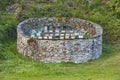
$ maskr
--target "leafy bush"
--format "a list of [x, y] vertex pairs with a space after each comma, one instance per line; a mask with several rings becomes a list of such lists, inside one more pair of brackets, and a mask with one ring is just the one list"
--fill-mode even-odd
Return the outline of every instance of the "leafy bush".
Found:
[[109, 2], [109, 6], [115, 15], [119, 18], [120, 18], [120, 1], [116, 0], [112, 0]]
[[4, 10], [6, 7], [7, 6], [16, 2], [16, 0], [0, 0], [0, 10]]
[[16, 18], [12, 13], [4, 13], [6, 14], [2, 14], [1, 18], [0, 19], [1, 19], [0, 24], [0, 42], [3, 42], [14, 38], [15, 40], [16, 36], [16, 27], [17, 23]]

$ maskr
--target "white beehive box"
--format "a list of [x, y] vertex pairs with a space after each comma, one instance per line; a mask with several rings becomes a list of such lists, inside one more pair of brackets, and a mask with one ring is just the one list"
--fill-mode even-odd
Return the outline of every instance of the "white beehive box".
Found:
[[72, 34], [71, 39], [75, 39], [75, 36], [73, 35]]
[[57, 33], [61, 32], [59, 30], [55, 30], [56, 34]]
[[70, 36], [70, 34], [68, 33], [64, 34], [67, 36]]
[[74, 35], [77, 36], [80, 34], [77, 32], [75, 32]]
[[61, 33], [60, 36], [64, 36], [65, 35]]
[[50, 30], [48, 31], [51, 33], [54, 31]]
[[49, 34], [46, 34], [46, 36], [49, 36]]
[[69, 39], [70, 37], [69, 36], [65, 36], [65, 39]]
[[35, 38], [35, 34], [34, 36], [32, 33], [31, 38]]
[[79, 38], [83, 38], [83, 35], [79, 35]]
[[46, 36], [42, 37], [45, 39], [48, 39], [48, 37]]
[[53, 34], [49, 34], [49, 36], [53, 36]]
[[47, 31], [47, 26], [45, 26], [44, 29], [44, 31]]
[[39, 36], [38, 39], [42, 39], [42, 36]]
[[62, 36], [60, 36], [60, 39], [64, 39], [64, 37]]
[[41, 37], [41, 32], [40, 31], [36, 34], [38, 38], [40, 35]]
[[50, 39], [52, 39], [52, 36], [47, 37]]
[[75, 31], [71, 30], [68, 32], [72, 33]]
[[62, 30], [61, 33], [65, 33], [65, 30]]
[[55, 36], [59, 36], [59, 33], [55, 33]]

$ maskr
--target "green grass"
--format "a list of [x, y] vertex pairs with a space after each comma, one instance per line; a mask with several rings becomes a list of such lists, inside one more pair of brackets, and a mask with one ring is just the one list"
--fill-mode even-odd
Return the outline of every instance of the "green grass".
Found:
[[4, 55], [6, 59], [0, 61], [0, 80], [120, 80], [120, 63], [120, 51], [119, 49], [114, 47], [110, 45], [104, 44], [103, 47], [103, 54], [99, 59], [90, 61], [85, 63], [80, 64], [68, 63], [45, 63], [38, 61], [33, 60], [18, 53], [17, 54], [16, 45], [16, 41], [13, 41], [8, 44], [8, 43], [4, 45]]

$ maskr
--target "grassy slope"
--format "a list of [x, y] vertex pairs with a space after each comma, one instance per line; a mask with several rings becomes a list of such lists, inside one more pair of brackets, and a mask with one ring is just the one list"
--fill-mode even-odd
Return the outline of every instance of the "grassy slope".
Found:
[[[14, 13], [7, 13], [1, 16], [0, 27], [0, 36], [1, 34], [0, 40], [3, 40], [4, 44], [0, 43], [0, 53], [0, 80], [120, 80], [120, 76], [119, 78], [120, 72], [120, 51], [119, 44], [116, 48], [116, 44], [112, 45], [110, 43], [116, 43], [116, 41], [119, 41], [119, 35], [120, 29], [119, 24], [120, 20], [118, 19], [109, 12], [103, 5], [99, 4], [95, 7], [95, 4], [93, 10], [90, 10], [91, 7], [86, 8], [85, 6], [81, 6], [82, 4], [83, 3], [77, 4], [79, 5], [74, 8], [70, 8], [73, 10], [69, 10], [70, 7], [66, 6], [68, 0], [65, 2], [62, 0], [60, 0], [64, 3], [60, 2], [55, 4], [41, 4], [44, 8], [39, 11], [38, 7], [36, 4], [28, 5], [24, 3], [21, 3], [21, 6], [24, 7], [23, 9], [17, 17], [12, 14]], [[17, 23], [27, 18], [32, 17], [52, 16], [57, 16], [61, 15], [65, 17], [66, 16], [70, 16], [70, 13], [72, 13], [72, 17], [77, 17], [86, 19], [102, 24], [104, 29], [104, 33], [103, 37], [104, 41], [103, 48], [103, 54], [99, 59], [91, 61], [88, 62], [83, 64], [65, 63], [58, 64], [56, 63], [45, 63], [37, 61], [32, 60], [18, 53], [17, 54], [16, 46], [16, 42], [15, 35], [16, 37], [14, 30]], [[1, 53], [4, 57], [1, 58]], [[7, 30], [9, 31], [7, 32], [3, 32]], [[61, 6], [60, 4], [65, 4]], [[10, 39], [15, 39], [14, 41]], [[6, 34], [7, 35], [2, 35], [2, 34]], [[68, 4], [71, 5], [71, 3]], [[74, 5], [73, 7], [76, 5], [72, 4]], [[80, 0], [75, 0], [78, 1]]]
[[37, 61], [32, 60], [28, 58], [24, 57], [18, 53], [17, 52], [15, 46], [16, 48], [16, 44], [15, 42], [11, 42], [11, 43], [5, 45], [5, 54], [7, 58], [7, 60], [0, 61], [0, 80], [120, 80], [120, 63], [120, 50], [116, 48], [116, 49], [112, 46], [104, 44], [103, 50], [103, 54], [102, 57], [96, 60], [87, 62], [87, 63], [82, 64], [66, 63], [56, 64], [58, 63], [45, 63]]

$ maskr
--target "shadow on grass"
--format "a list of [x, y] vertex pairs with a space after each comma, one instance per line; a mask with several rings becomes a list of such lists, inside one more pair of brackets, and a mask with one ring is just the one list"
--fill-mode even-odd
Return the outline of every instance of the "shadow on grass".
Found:
[[5, 56], [1, 51], [0, 54], [0, 60], [6, 60]]
[[4, 46], [3, 48], [2, 44], [0, 44], [0, 60], [6, 60], [6, 58], [4, 52]]
[[115, 55], [116, 55], [116, 54], [118, 50], [114, 45], [110, 44], [105, 44], [104, 42], [103, 47], [103, 53], [101, 57], [102, 58], [106, 59]]

